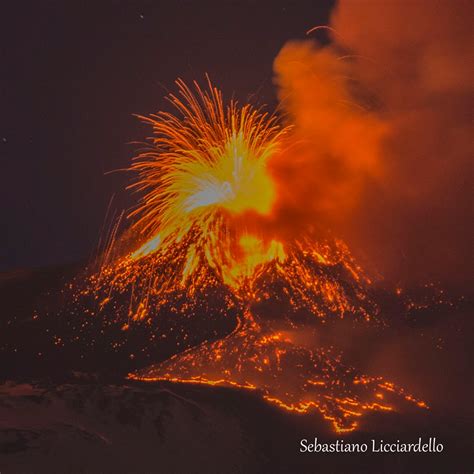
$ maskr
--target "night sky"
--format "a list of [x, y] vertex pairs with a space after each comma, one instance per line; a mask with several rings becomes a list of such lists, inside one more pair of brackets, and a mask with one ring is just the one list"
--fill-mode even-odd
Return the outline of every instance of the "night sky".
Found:
[[129, 142], [143, 140], [150, 131], [131, 114], [150, 114], [166, 106], [163, 97], [173, 87], [175, 78], [203, 80], [206, 71], [228, 98], [232, 94], [239, 99], [275, 107], [276, 101], [272, 80], [272, 62], [283, 44], [289, 39], [302, 38], [313, 25], [327, 24], [333, 2], [311, 1], [242, 2], [224, 1], [214, 3], [190, 1], [66, 2], [62, 1], [28, 2], [11, 2], [1, 8], [1, 93], [0, 144], [2, 168], [2, 221], [0, 270], [59, 264], [87, 259], [95, 249], [111, 195], [118, 193], [114, 201], [116, 209], [131, 206], [130, 196], [123, 191], [128, 179], [125, 173], [104, 173], [128, 166], [137, 146]]

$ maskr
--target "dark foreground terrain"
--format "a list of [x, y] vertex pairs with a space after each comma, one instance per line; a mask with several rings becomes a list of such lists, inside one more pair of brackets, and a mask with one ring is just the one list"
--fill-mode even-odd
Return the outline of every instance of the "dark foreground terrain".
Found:
[[343, 437], [346, 442], [370, 443], [371, 439], [416, 441], [419, 436], [435, 436], [445, 447], [443, 454], [299, 454], [300, 439], [317, 437], [327, 443], [336, 439], [316, 416], [290, 415], [268, 405], [253, 395], [225, 389], [164, 384], [140, 386], [123, 383], [119, 385], [80, 380], [75, 383], [56, 385], [3, 384], [0, 388], [0, 450], [1, 473], [265, 473], [334, 472], [356, 473], [379, 472], [402, 473], [469, 472], [470, 454], [469, 426], [465, 419], [446, 419], [424, 416], [408, 420], [399, 415], [375, 416], [366, 422], [366, 431]]
[[[125, 379], [128, 372], [170, 355], [174, 346], [173, 340], [156, 352], [129, 357], [139, 338], [129, 337], [126, 345], [118, 352], [110, 352], [109, 342], [90, 346], [83, 341], [76, 344], [53, 344], [60, 331], [49, 318], [33, 317], [35, 310], [51, 304], [51, 288], [58, 288], [76, 272], [77, 268], [58, 268], [4, 275], [0, 284], [3, 313], [0, 322], [0, 473], [360, 473], [472, 473], [472, 387], [469, 363], [473, 353], [469, 341], [472, 333], [471, 306], [465, 299], [459, 304], [423, 309], [382, 332], [360, 334], [352, 329], [336, 331], [352, 361], [370, 360], [365, 369], [394, 380], [428, 401], [432, 409], [400, 413], [376, 414], [363, 419], [359, 432], [336, 436], [318, 414], [298, 415], [288, 413], [266, 403], [255, 393], [215, 387], [182, 385], [169, 383], [138, 383]], [[371, 439], [390, 441], [415, 442], [420, 438], [434, 437], [445, 446], [441, 454], [330, 454], [300, 453], [300, 440], [318, 438], [322, 443], [342, 439], [346, 442], [371, 443]], [[228, 323], [221, 323], [217, 333], [196, 335], [202, 339], [228, 332]], [[63, 332], [70, 327], [61, 325]]]

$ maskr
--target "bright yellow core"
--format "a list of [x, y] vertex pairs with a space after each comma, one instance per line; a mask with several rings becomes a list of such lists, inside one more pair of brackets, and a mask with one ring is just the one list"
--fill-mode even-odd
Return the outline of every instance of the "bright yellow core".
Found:
[[[190, 213], [198, 209], [215, 206], [223, 208], [233, 213], [238, 214], [249, 210], [253, 210], [261, 214], [268, 214], [271, 210], [275, 195], [274, 185], [266, 171], [266, 156], [255, 157], [243, 138], [242, 134], [238, 133], [232, 137], [223, 149], [215, 150], [214, 153], [220, 155], [212, 164], [199, 161], [190, 163], [186, 170], [181, 170], [186, 173], [181, 178], [188, 183], [183, 183], [187, 188], [187, 196], [184, 203], [184, 208], [186, 212]], [[271, 150], [258, 150], [265, 155]]]

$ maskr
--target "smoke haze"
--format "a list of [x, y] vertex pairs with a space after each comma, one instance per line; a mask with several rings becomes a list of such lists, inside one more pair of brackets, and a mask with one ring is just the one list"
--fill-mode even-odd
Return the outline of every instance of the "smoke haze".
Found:
[[276, 209], [277, 221], [287, 220], [297, 232], [300, 224], [324, 225], [341, 234], [389, 279], [410, 282], [431, 279], [467, 284], [471, 265], [470, 253], [472, 232], [471, 161], [473, 146], [471, 137], [473, 65], [471, 22], [474, 8], [472, 2], [458, 1], [411, 2], [378, 2], [343, 0], [336, 5], [331, 18], [331, 44], [322, 47], [313, 39], [287, 43], [274, 61], [275, 81], [284, 113], [294, 125], [288, 145], [270, 164], [280, 189]]

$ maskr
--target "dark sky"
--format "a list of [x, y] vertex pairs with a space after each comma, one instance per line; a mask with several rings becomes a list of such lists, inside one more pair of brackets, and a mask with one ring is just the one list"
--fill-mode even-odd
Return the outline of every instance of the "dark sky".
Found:
[[[110, 197], [123, 189], [127, 181], [126, 174], [103, 175], [108, 171], [127, 166], [134, 153], [134, 147], [127, 142], [144, 139], [149, 132], [132, 114], [150, 114], [164, 106], [163, 97], [178, 76], [187, 80], [202, 79], [206, 71], [227, 97], [234, 93], [236, 98], [275, 105], [272, 83], [272, 61], [286, 40], [304, 37], [306, 30], [315, 25], [327, 24], [332, 1], [222, 1], [213, 3], [200, 1], [137, 1], [77, 2], [70, 1], [10, 2], [2, 7], [0, 23], [1, 46], [0, 131], [2, 220], [0, 270], [65, 263], [87, 258], [95, 248]], [[131, 205], [130, 197], [123, 193], [116, 201], [116, 207]]]

